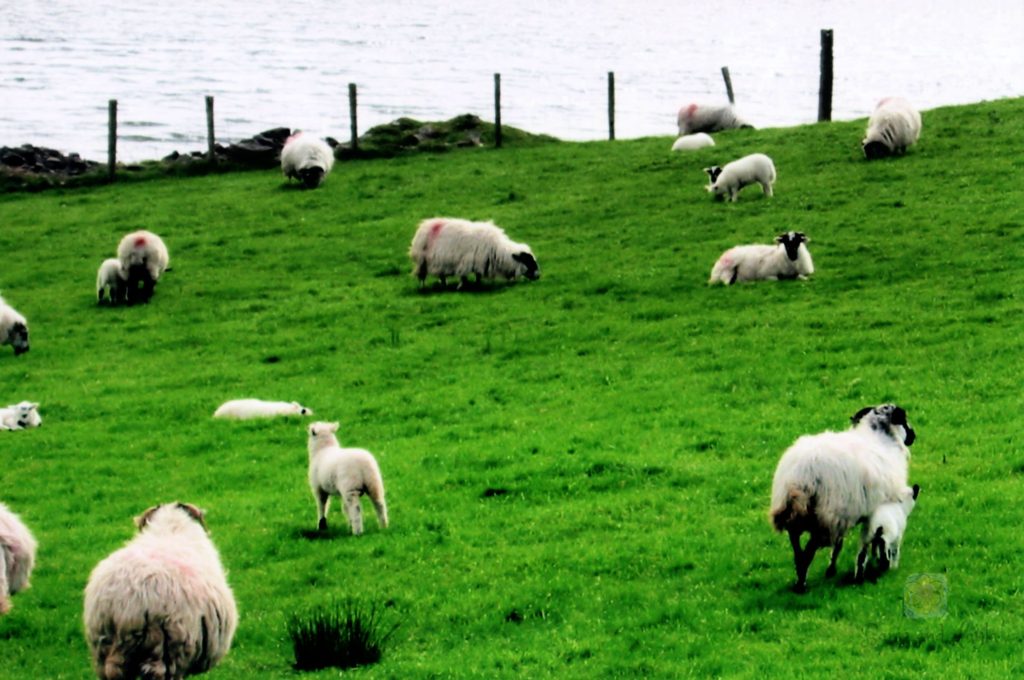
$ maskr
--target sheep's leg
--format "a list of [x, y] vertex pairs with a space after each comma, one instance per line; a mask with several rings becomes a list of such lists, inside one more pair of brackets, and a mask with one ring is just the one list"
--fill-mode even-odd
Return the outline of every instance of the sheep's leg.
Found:
[[817, 536], [812, 532], [805, 547], [801, 549], [799, 538], [800, 538], [800, 532], [795, 530], [790, 530], [789, 535], [794, 554], [794, 558], [797, 575], [797, 581], [794, 585], [794, 591], [798, 593], [802, 593], [806, 592], [806, 577], [811, 563], [818, 548], [824, 546], [824, 543], [820, 542]]
[[856, 559], [854, 578], [857, 583], [862, 583], [865, 576], [865, 569], [868, 556], [869, 544], [862, 542], [862, 545]]
[[344, 510], [349, 520], [353, 535], [357, 536], [363, 534], [363, 526], [362, 513], [360, 499], [361, 495], [359, 491], [351, 491], [344, 494]]
[[469, 277], [465, 275], [460, 277], [460, 281], [457, 287], [460, 291], [464, 287], [470, 285]]
[[330, 494], [321, 490], [315, 490], [314, 494], [317, 505], [318, 517], [318, 531], [326, 531], [328, 527], [326, 519], [330, 497]]
[[447, 286], [447, 277], [444, 275], [439, 275], [439, 279], [441, 283], [442, 288], [446, 288]]
[[843, 546], [843, 537], [839, 536], [836, 540], [833, 546], [831, 556], [830, 562], [826, 570], [825, 575], [828, 578], [834, 577], [836, 573], [836, 566], [837, 560]]
[[7, 579], [7, 574], [8, 570], [6, 562], [6, 554], [4, 550], [0, 548], [0, 616], [7, 614], [11, 608], [9, 596], [9, 585]]

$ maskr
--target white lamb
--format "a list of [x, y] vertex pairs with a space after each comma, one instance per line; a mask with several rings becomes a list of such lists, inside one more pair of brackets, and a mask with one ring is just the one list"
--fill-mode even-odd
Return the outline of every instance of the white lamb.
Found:
[[30, 576], [34, 566], [37, 544], [32, 534], [16, 514], [0, 502], [0, 616], [7, 614], [12, 608], [10, 596], [30, 587]]
[[38, 411], [39, 404], [34, 402], [22, 401], [17, 404], [11, 405], [0, 409], [0, 430], [18, 430], [39, 427], [42, 421], [41, 417]]
[[[788, 532], [794, 555], [797, 578], [794, 591], [806, 591], [806, 574], [816, 551], [821, 548], [832, 546], [832, 556], [825, 576], [833, 576], [845, 534], [856, 524], [870, 517], [881, 504], [898, 500], [901, 492], [906, 486], [910, 453], [908, 448], [916, 436], [908, 422], [906, 411], [892, 403], [862, 409], [852, 417], [852, 428], [842, 432], [828, 432], [800, 437], [782, 456], [774, 473], [770, 516], [776, 530]], [[800, 547], [800, 536], [805, 532], [811, 534], [804, 548]]]
[[863, 580], [869, 548], [881, 571], [898, 568], [901, 550], [901, 546], [909, 515], [914, 508], [920, 491], [920, 486], [914, 483], [913, 487], [905, 487], [901, 492], [898, 501], [885, 503], [878, 506], [867, 523], [863, 525], [859, 551], [856, 563], [854, 576], [857, 581]]
[[115, 258], [109, 258], [102, 262], [97, 272], [96, 286], [97, 302], [102, 304], [106, 296], [111, 304], [115, 305], [124, 301], [127, 291], [127, 272], [122, 268], [120, 260]]
[[11, 344], [16, 356], [29, 351], [29, 332], [26, 319], [0, 297], [0, 345]]
[[680, 136], [673, 144], [671, 150], [676, 151], [696, 150], [702, 148], [714, 146], [715, 142], [711, 136], [702, 132]]
[[805, 244], [810, 240], [801, 232], [787, 232], [776, 237], [774, 245], [742, 245], [731, 248], [722, 254], [712, 268], [709, 284], [721, 283], [727, 285], [740, 281], [793, 279], [797, 278], [804, 279], [815, 271], [810, 253]]
[[714, 166], [703, 169], [709, 175], [710, 183], [706, 187], [707, 191], [711, 193], [717, 198], [724, 195], [728, 195], [730, 201], [735, 202], [741, 188], [756, 183], [760, 184], [765, 195], [769, 197], [773, 196], [773, 190], [772, 186], [776, 179], [776, 171], [772, 159], [765, 154], [755, 153], [731, 162], [722, 167]]
[[333, 151], [327, 143], [310, 135], [300, 132], [296, 132], [287, 139], [281, 151], [281, 168], [286, 178], [300, 180], [305, 187], [310, 189], [319, 187], [331, 171], [334, 163], [334, 156]]
[[700, 105], [692, 103], [679, 109], [677, 118], [679, 134], [684, 135], [700, 132], [706, 133], [739, 128], [748, 128], [753, 127], [738, 115], [732, 105]]
[[202, 511], [190, 504], [170, 503], [151, 508], [135, 520], [140, 532], [134, 539], [99, 563], [90, 576], [84, 595], [84, 617], [85, 632], [97, 676], [105, 680], [140, 677], [155, 680], [174, 680], [209, 670], [228, 653], [237, 624], [236, 605], [217, 551], [207, 534]]
[[124, 235], [117, 248], [118, 259], [127, 281], [126, 300], [129, 304], [140, 302], [148, 302], [152, 296], [155, 285], [169, 265], [169, 255], [166, 246], [160, 237], [146, 230], [140, 230]]
[[437, 275], [443, 287], [447, 285], [447, 276], [458, 276], [460, 280], [459, 288], [468, 283], [470, 274], [475, 274], [477, 281], [502, 277], [512, 281], [522, 277], [534, 281], [540, 277], [538, 264], [528, 245], [511, 241], [502, 229], [490, 222], [474, 222], [456, 218], [430, 218], [420, 223], [412, 241], [409, 254], [414, 264], [413, 274], [418, 278], [422, 288], [428, 275]]
[[313, 415], [313, 411], [297, 402], [271, 401], [265, 401], [257, 399], [248, 398], [228, 401], [217, 408], [212, 417], [217, 418], [243, 419], [264, 418], [279, 416], [308, 416]]
[[341, 448], [335, 435], [339, 423], [316, 422], [308, 427], [309, 483], [316, 502], [318, 515], [318, 530], [327, 531], [326, 518], [330, 496], [340, 496], [353, 534], [359, 536], [363, 531], [361, 497], [364, 493], [369, 496], [375, 508], [379, 526], [387, 529], [388, 519], [384, 487], [378, 464], [372, 454], [364, 449], [352, 448]]
[[906, 100], [899, 97], [890, 97], [881, 100], [869, 118], [866, 134], [862, 142], [862, 148], [866, 158], [870, 160], [905, 153], [906, 149], [918, 141], [922, 127], [921, 114]]

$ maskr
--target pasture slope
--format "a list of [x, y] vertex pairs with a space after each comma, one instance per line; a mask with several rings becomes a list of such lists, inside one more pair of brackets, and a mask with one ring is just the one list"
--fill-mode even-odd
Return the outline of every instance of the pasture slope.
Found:
[[[92, 566], [133, 535], [132, 517], [156, 502], [179, 499], [203, 506], [238, 600], [241, 621], [232, 651], [209, 678], [292, 678], [287, 617], [322, 600], [354, 595], [386, 605], [386, 619], [401, 624], [380, 664], [346, 674], [366, 678], [473, 677], [811, 677], [855, 672], [863, 677], [1007, 677], [1024, 673], [1019, 641], [1024, 640], [1022, 359], [1024, 344], [1024, 98], [925, 111], [922, 141], [903, 158], [865, 163], [858, 147], [866, 121], [719, 133], [717, 147], [671, 156], [669, 137], [466, 152], [339, 164], [319, 191], [287, 188], [278, 172], [253, 172], [0, 196], [0, 292], [31, 321], [32, 350], [19, 358], [0, 350], [0, 402], [41, 401], [42, 429], [0, 435], [0, 495], [32, 528], [41, 545], [32, 589], [14, 597], [14, 611], [0, 620], [0, 675], [6, 680], [91, 677], [81, 622], [81, 593]], [[808, 595], [795, 596], [789, 542], [768, 527], [771, 474], [782, 451], [800, 434], [844, 427], [858, 407], [892, 400], [905, 407], [918, 434], [910, 475], [923, 491], [909, 525], [900, 569], [864, 586], [849, 585], [856, 541], [848, 543], [837, 583], [824, 580], [825, 553], [812, 564]], [[209, 417], [222, 400], [245, 396], [301, 401], [321, 419], [341, 421], [341, 443], [373, 450], [383, 470], [393, 527], [350, 538], [334, 501], [329, 537], [315, 536], [315, 506], [306, 482], [305, 421], [221, 422]], [[542, 279], [463, 292], [418, 291], [405, 253], [418, 220], [435, 214], [494, 220], [537, 253]], [[140, 227], [158, 232], [169, 245], [172, 265], [148, 306], [114, 309], [94, 305], [93, 275], [124, 233]], [[705, 284], [716, 256], [735, 243], [766, 242], [784, 229], [807, 232], [817, 272], [810, 280], [710, 288]], [[702, 168], [756, 151], [771, 154], [779, 171], [773, 200], [751, 186], [731, 205], [710, 200]], [[944, 574], [949, 586], [945, 617], [917, 619], [904, 616], [905, 581], [913, 574]]]

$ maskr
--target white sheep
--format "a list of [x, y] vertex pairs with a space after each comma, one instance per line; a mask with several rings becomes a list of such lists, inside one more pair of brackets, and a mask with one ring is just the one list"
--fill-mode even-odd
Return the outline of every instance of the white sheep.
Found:
[[722, 254], [712, 268], [709, 284], [721, 283], [729, 286], [738, 281], [771, 280], [805, 278], [814, 272], [814, 268], [810, 253], [805, 244], [810, 241], [803, 233], [790, 231], [777, 236], [774, 245], [740, 245], [729, 249]]
[[713, 139], [708, 133], [701, 132], [680, 136], [674, 143], [671, 148], [672, 151], [678, 151], [695, 150], [716, 145]]
[[168, 251], [162, 239], [154, 233], [144, 230], [140, 230], [124, 235], [117, 248], [118, 259], [127, 281], [126, 300], [130, 305], [136, 302], [148, 302], [152, 295], [157, 282], [170, 263]]
[[217, 551], [207, 534], [203, 512], [191, 504], [171, 503], [152, 507], [135, 520], [140, 533], [123, 547], [100, 562], [91, 573], [84, 595], [84, 622], [86, 638], [98, 677], [107, 680], [126, 678], [175, 679], [206, 671], [218, 663], [228, 652], [237, 624], [236, 605]]
[[338, 423], [317, 422], [310, 425], [308, 431], [309, 468], [308, 473], [309, 483], [316, 502], [318, 515], [318, 530], [326, 532], [328, 504], [331, 496], [340, 496], [353, 534], [358, 536], [363, 533], [361, 497], [364, 493], [369, 496], [375, 508], [379, 526], [387, 529], [388, 519], [384, 487], [379, 467], [373, 455], [367, 450], [355, 448], [341, 448], [335, 434], [339, 427]]
[[271, 401], [265, 401], [257, 399], [248, 398], [228, 401], [218, 407], [212, 416], [216, 418], [244, 419], [263, 418], [294, 415], [307, 416], [313, 415], [313, 411], [297, 402]]
[[16, 356], [29, 351], [29, 332], [26, 319], [0, 297], [0, 345], [11, 344]]
[[117, 304], [124, 301], [127, 291], [127, 272], [122, 268], [120, 260], [116, 258], [108, 258], [102, 262], [97, 272], [96, 284], [97, 302], [102, 305], [106, 296], [111, 304]]
[[920, 490], [920, 486], [914, 483], [913, 487], [905, 487], [900, 493], [898, 501], [884, 503], [878, 506], [872, 514], [869, 521], [863, 525], [858, 556], [856, 562], [854, 576], [855, 580], [863, 581], [869, 548], [881, 571], [898, 568], [903, 537], [905, 532], [908, 518], [915, 506]]
[[862, 141], [862, 148], [866, 158], [870, 160], [905, 153], [906, 149], [918, 141], [922, 127], [921, 114], [906, 100], [899, 97], [890, 97], [881, 100], [869, 118], [865, 137]]
[[414, 264], [413, 274], [418, 278], [422, 288], [428, 275], [437, 275], [443, 287], [447, 285], [447, 276], [459, 276], [459, 288], [468, 283], [469, 274], [475, 274], [477, 282], [502, 276], [512, 281], [520, 277], [535, 281], [540, 276], [538, 264], [529, 246], [511, 241], [502, 229], [491, 222], [474, 222], [462, 219], [441, 217], [423, 220], [419, 225], [411, 244], [409, 255]]
[[22, 401], [17, 404], [11, 405], [0, 409], [0, 430], [18, 430], [39, 427], [42, 422], [38, 409], [39, 404], [34, 402]]
[[287, 139], [281, 151], [281, 166], [283, 174], [290, 179], [298, 179], [305, 187], [310, 189], [319, 187], [330, 173], [334, 163], [334, 156], [333, 151], [327, 143], [310, 135], [300, 132], [296, 132]]
[[0, 502], [0, 616], [7, 614], [12, 608], [10, 596], [30, 587], [30, 576], [34, 566], [37, 548], [36, 540], [20, 518], [5, 505]]
[[692, 103], [679, 109], [677, 119], [680, 136], [700, 132], [706, 133], [739, 128], [748, 128], [753, 127], [738, 115], [732, 105], [700, 105]]
[[707, 191], [711, 193], [717, 198], [724, 195], [728, 195], [730, 201], [735, 202], [741, 188], [756, 183], [760, 184], [765, 195], [769, 197], [773, 196], [773, 190], [772, 186], [776, 179], [776, 171], [772, 159], [765, 154], [755, 153], [728, 163], [723, 167], [714, 166], [703, 169], [709, 176], [710, 182], [706, 187]]
[[[856, 524], [869, 518], [880, 504], [898, 500], [901, 490], [906, 487], [910, 453], [908, 448], [916, 438], [904, 409], [893, 404], [863, 408], [851, 418], [852, 428], [842, 432], [828, 432], [800, 437], [782, 456], [774, 474], [770, 515], [775, 530], [788, 532], [794, 555], [797, 579], [794, 589], [798, 592], [806, 591], [806, 574], [816, 551], [831, 545], [833, 553], [825, 576], [834, 576], [845, 533]], [[800, 537], [805, 532], [811, 534], [804, 548], [800, 547]]]

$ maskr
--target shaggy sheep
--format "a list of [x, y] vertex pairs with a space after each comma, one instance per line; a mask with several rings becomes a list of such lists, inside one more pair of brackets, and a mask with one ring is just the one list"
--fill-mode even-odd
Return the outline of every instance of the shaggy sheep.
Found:
[[34, 537], [18, 516], [5, 505], [0, 502], [0, 616], [7, 614], [12, 608], [10, 596], [31, 587], [29, 580], [34, 565], [37, 547]]
[[334, 163], [334, 152], [326, 142], [300, 132], [296, 132], [287, 139], [281, 151], [281, 166], [283, 174], [290, 179], [298, 179], [307, 188], [311, 189], [319, 187], [330, 173]]
[[870, 160], [905, 153], [907, 148], [917, 142], [921, 133], [922, 123], [920, 114], [907, 100], [897, 97], [881, 99], [869, 119], [866, 134], [862, 142], [862, 148], [866, 158]]
[[422, 288], [428, 274], [439, 276], [442, 286], [447, 286], [447, 276], [458, 276], [460, 280], [459, 288], [468, 283], [469, 274], [475, 274], [478, 282], [485, 278], [491, 279], [502, 276], [511, 281], [521, 277], [536, 281], [540, 275], [537, 262], [529, 246], [511, 241], [502, 229], [490, 222], [475, 222], [454, 218], [431, 218], [420, 223], [412, 241], [409, 254], [414, 264], [413, 274], [418, 278]]
[[671, 150], [676, 151], [695, 150], [716, 145], [713, 139], [710, 135], [700, 132], [679, 137], [672, 146]]
[[16, 356], [29, 351], [29, 333], [26, 319], [12, 307], [7, 304], [0, 296], [0, 345], [8, 344], [12, 345]]
[[388, 519], [383, 482], [377, 462], [371, 453], [363, 449], [351, 448], [341, 448], [335, 435], [339, 423], [316, 422], [308, 427], [309, 483], [316, 502], [318, 515], [318, 530], [324, 531], [328, 528], [326, 518], [330, 496], [340, 496], [353, 534], [358, 536], [364, 532], [360, 497], [365, 493], [369, 496], [375, 508], [380, 528], [388, 528]]
[[738, 128], [752, 128], [750, 124], [737, 115], [735, 108], [731, 105], [700, 105], [692, 103], [679, 109], [677, 120], [680, 136], [701, 132], [707, 133]]
[[169, 266], [169, 256], [167, 248], [160, 237], [148, 231], [140, 230], [125, 235], [120, 242], [117, 249], [118, 258], [127, 281], [126, 300], [129, 304], [140, 302], [148, 302], [160, 277]]
[[170, 503], [151, 508], [135, 520], [140, 532], [134, 539], [99, 563], [90, 575], [84, 598], [84, 621], [86, 637], [98, 677], [105, 680], [140, 677], [150, 679], [171, 680], [206, 671], [218, 663], [228, 653], [237, 623], [236, 605], [217, 551], [207, 534], [202, 511], [190, 504]]
[[805, 278], [814, 272], [813, 261], [805, 244], [810, 240], [801, 232], [787, 232], [776, 237], [774, 245], [742, 245], [731, 248], [723, 253], [715, 263], [711, 272], [709, 284], [721, 283], [729, 286], [738, 281], [769, 280]]
[[[770, 516], [776, 530], [788, 532], [794, 555], [797, 579], [794, 589], [798, 592], [806, 591], [806, 574], [817, 549], [832, 546], [832, 556], [825, 576], [833, 576], [845, 533], [856, 524], [869, 518], [880, 504], [898, 500], [901, 490], [906, 486], [910, 453], [908, 448], [916, 436], [908, 422], [905, 410], [892, 403], [862, 409], [852, 417], [852, 428], [842, 432], [828, 432], [800, 437], [782, 456], [774, 473]], [[805, 547], [801, 549], [800, 538], [805, 531], [811, 534]]]
[[303, 416], [313, 415], [313, 411], [303, 406], [297, 402], [267, 401], [256, 399], [239, 399], [226, 402], [217, 408], [212, 417], [216, 418], [247, 419], [294, 415]]
[[773, 195], [772, 186], [776, 179], [776, 172], [772, 159], [765, 154], [755, 153], [731, 162], [722, 167], [714, 166], [704, 169], [710, 179], [710, 183], [706, 187], [707, 191], [712, 193], [717, 198], [727, 193], [730, 201], [736, 202], [740, 189], [750, 184], [759, 183], [765, 195], [769, 197]]
[[39, 405], [38, 403], [23, 401], [22, 402], [2, 408], [0, 408], [0, 430], [18, 430], [39, 427], [42, 421], [41, 417], [37, 410]]
[[898, 502], [883, 503], [877, 507], [867, 523], [863, 525], [860, 544], [860, 550], [857, 557], [854, 576], [857, 581], [863, 581], [869, 547], [881, 571], [898, 567], [900, 558], [901, 546], [909, 515], [914, 508], [920, 491], [920, 486], [914, 483], [913, 487], [906, 487], [901, 491]]
[[127, 272], [122, 268], [120, 260], [115, 258], [110, 258], [103, 261], [97, 272], [96, 284], [97, 302], [102, 305], [106, 295], [109, 299], [110, 304], [114, 305], [124, 302], [127, 291]]

